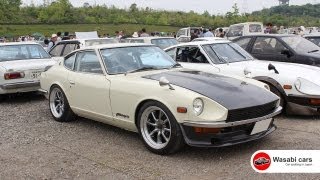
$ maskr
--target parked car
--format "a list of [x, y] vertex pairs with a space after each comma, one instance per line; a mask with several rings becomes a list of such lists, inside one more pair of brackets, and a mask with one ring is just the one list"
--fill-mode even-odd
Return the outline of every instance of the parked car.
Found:
[[310, 41], [317, 45], [318, 46], [320, 46], [320, 33], [316, 34], [312, 34], [306, 35], [303, 37]]
[[192, 40], [192, 42], [199, 41], [213, 41], [222, 40], [226, 40], [224, 38], [216, 37], [199, 37], [201, 38], [196, 38]]
[[67, 56], [57, 64], [41, 75], [41, 88], [49, 99], [50, 110], [54, 119], [61, 122], [72, 121], [76, 115], [106, 123], [139, 133], [146, 147], [154, 153], [165, 154], [176, 152], [186, 143], [192, 146], [206, 146], [211, 147], [226, 146], [245, 142], [261, 138], [271, 133], [276, 129], [272, 119], [276, 115], [280, 113], [279, 98], [265, 88], [265, 84], [250, 80], [241, 80], [219, 75], [184, 69], [157, 46], [142, 44], [112, 44], [85, 48], [75, 51]]
[[202, 28], [198, 27], [185, 27], [187, 28], [183, 28], [178, 31], [176, 35], [177, 36], [176, 39], [180, 42], [189, 42], [191, 41], [191, 37], [192, 33], [194, 33], [196, 31], [200, 32], [200, 29]]
[[171, 37], [139, 37], [137, 38], [126, 38], [121, 40], [121, 42], [128, 43], [142, 43], [153, 44], [157, 46], [162, 49], [164, 49], [171, 46], [175, 45], [179, 43], [175, 38]]
[[39, 79], [40, 74], [48, 68], [56, 63], [44, 49], [42, 46], [36, 43], [31, 42], [21, 43], [6, 43], [0, 44], [0, 99], [3, 99], [5, 95], [10, 94], [36, 91], [40, 88], [40, 84]]
[[179, 63], [180, 63], [186, 68], [190, 68], [211, 73], [214, 72], [233, 76], [250, 77], [260, 81], [266, 83], [270, 86], [271, 91], [278, 95], [281, 99], [281, 106], [286, 107], [286, 111], [289, 113], [302, 114], [319, 114], [320, 106], [320, 78], [314, 78], [316, 77], [320, 77], [320, 68], [311, 66], [289, 63], [256, 60], [248, 53], [238, 45], [227, 40], [223, 41], [219, 40], [220, 41], [205, 41], [193, 42], [181, 44], [165, 49], [166, 52]]
[[261, 60], [276, 61], [294, 63], [310, 65], [316, 66], [320, 66], [320, 48], [311, 42], [300, 36], [293, 35], [266, 34], [268, 35], [258, 35], [244, 36], [234, 40], [234, 42], [238, 44], [253, 56], [258, 59]]
[[243, 23], [235, 24], [230, 26], [226, 35], [226, 38], [230, 40], [234, 39], [238, 37], [249, 35], [258, 34], [263, 34], [263, 24], [260, 22], [245, 22], [247, 23]]
[[77, 49], [89, 46], [91, 46], [103, 44], [112, 44], [117, 43], [119, 42], [115, 39], [111, 38], [92, 38], [88, 39], [83, 39], [67, 40], [61, 41], [57, 43], [54, 47], [49, 50], [49, 54], [53, 57], [62, 57], [68, 54]]

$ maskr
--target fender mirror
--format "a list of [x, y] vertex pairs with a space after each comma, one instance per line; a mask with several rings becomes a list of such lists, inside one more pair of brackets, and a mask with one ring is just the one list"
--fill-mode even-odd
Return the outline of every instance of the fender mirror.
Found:
[[270, 63], [268, 66], [268, 69], [269, 71], [274, 70], [275, 73], [278, 74], [279, 74], [279, 73], [275, 66]]
[[159, 84], [161, 87], [165, 86], [169, 86], [170, 91], [171, 90], [175, 90], [171, 85], [169, 81], [164, 77], [161, 77], [159, 80]]

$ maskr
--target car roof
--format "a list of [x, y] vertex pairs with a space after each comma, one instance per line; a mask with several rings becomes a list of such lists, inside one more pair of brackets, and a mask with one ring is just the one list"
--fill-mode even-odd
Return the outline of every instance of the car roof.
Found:
[[200, 37], [198, 38], [193, 39], [196, 40], [198, 39], [199, 40], [220, 40], [218, 41], [222, 40], [226, 40], [226, 39], [218, 37]]
[[202, 45], [215, 44], [230, 43], [232, 42], [228, 40], [219, 40], [217, 41], [196, 41], [192, 42], [182, 43], [172, 46], [168, 48], [165, 49], [168, 49], [173, 47], [186, 46], [195, 46]]
[[257, 36], [262, 37], [295, 37], [299, 35], [289, 34], [253, 34], [249, 35], [245, 35], [238, 38], [245, 37], [259, 37]]
[[149, 37], [139, 37], [133, 38], [135, 37], [129, 38], [124, 38], [127, 39], [131, 39], [129, 40], [134, 39], [148, 39], [152, 40], [157, 39], [176, 39], [173, 37], [163, 37], [155, 36], [151, 36]]
[[78, 39], [64, 40], [58, 42], [58, 43], [62, 43], [75, 42], [79, 42], [89, 40], [97, 40], [106, 39], [110, 39], [111, 40], [115, 38], [87, 38], [85, 39]]
[[229, 25], [232, 26], [242, 25], [253, 24], [262, 24], [262, 22], [244, 22], [246, 23], [241, 23]]
[[10, 42], [0, 43], [0, 46], [15, 45], [39, 45], [39, 43], [30, 41], [25, 41], [27, 42]]
[[148, 46], [154, 46], [153, 44], [141, 43], [118, 43], [114, 44], [104, 44], [91, 46], [85, 47], [79, 50], [95, 49], [103, 49], [114, 48], [131, 47]]

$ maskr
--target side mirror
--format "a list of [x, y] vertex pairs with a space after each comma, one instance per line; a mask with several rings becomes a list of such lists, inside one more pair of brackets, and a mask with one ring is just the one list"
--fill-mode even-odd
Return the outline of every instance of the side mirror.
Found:
[[290, 50], [286, 49], [285, 50], [281, 50], [281, 54], [285, 55], [289, 58], [293, 56], [292, 52]]
[[271, 70], [275, 70], [273, 71], [277, 74], [279, 74], [279, 73], [275, 66], [270, 63], [268, 66], [268, 70], [270, 71]]
[[169, 81], [164, 77], [161, 77], [159, 80], [159, 84], [161, 87], [165, 86], [169, 86], [170, 91], [171, 90], [175, 90], [171, 85]]

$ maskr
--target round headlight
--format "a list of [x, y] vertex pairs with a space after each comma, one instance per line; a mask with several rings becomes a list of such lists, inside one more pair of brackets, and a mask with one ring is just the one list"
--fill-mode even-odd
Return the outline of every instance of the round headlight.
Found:
[[199, 98], [198, 98], [194, 100], [193, 104], [193, 108], [194, 112], [197, 116], [201, 114], [203, 110], [204, 106], [203, 100]]

